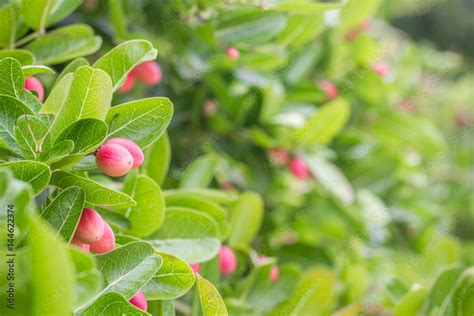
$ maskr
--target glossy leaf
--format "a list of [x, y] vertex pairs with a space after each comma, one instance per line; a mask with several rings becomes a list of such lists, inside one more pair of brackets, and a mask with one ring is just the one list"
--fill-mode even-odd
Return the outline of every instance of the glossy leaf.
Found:
[[42, 120], [35, 116], [22, 116], [17, 120], [17, 124], [14, 130], [16, 140], [19, 147], [23, 155], [27, 159], [35, 159], [39, 156], [40, 152], [47, 150], [50, 148], [51, 143], [49, 138], [44, 136], [47, 134], [48, 127]]
[[204, 279], [201, 278], [197, 280], [197, 286], [199, 294], [201, 305], [202, 311], [204, 316], [215, 315], [228, 315], [226, 307], [224, 302], [221, 297], [219, 293], [212, 283]]
[[171, 159], [171, 148], [169, 138], [166, 132], [161, 135], [161, 136], [153, 145], [148, 148], [148, 151], [145, 155], [145, 160], [142, 167], [145, 171], [146, 174], [154, 180], [160, 185], [162, 185], [164, 181], [169, 168], [170, 163]]
[[247, 192], [240, 195], [238, 202], [233, 207], [230, 212], [230, 235], [228, 239], [228, 244], [233, 247], [247, 247], [254, 238], [260, 229], [263, 218], [263, 200], [257, 193]]
[[24, 160], [19, 160], [21, 161], [16, 161], [0, 164], [0, 166], [9, 168], [12, 172], [14, 176], [18, 179], [30, 184], [35, 194], [39, 194], [48, 184], [51, 176], [51, 171], [47, 165], [39, 162]]
[[81, 313], [82, 316], [109, 315], [119, 315], [142, 316], [150, 315], [150, 314], [141, 310], [130, 303], [128, 301], [125, 297], [120, 294], [116, 292], [109, 292], [103, 295], [90, 306]]
[[21, 65], [18, 61], [12, 58], [5, 58], [0, 61], [0, 76], [2, 83], [0, 86], [0, 94], [1, 94], [17, 98], [19, 98], [24, 86], [24, 78], [22, 70]]
[[51, 68], [46, 66], [40, 65], [30, 65], [26, 66], [23, 66], [22, 68], [24, 77], [26, 78], [37, 74], [42, 73], [54, 74], [56, 72]]
[[199, 158], [195, 160], [189, 165], [187, 167], [181, 176], [180, 183], [180, 188], [192, 188], [207, 187], [210, 183], [214, 176], [219, 162], [218, 157], [213, 154], [209, 154]]
[[107, 135], [107, 125], [102, 121], [97, 119], [89, 118], [87, 119], [82, 119], [72, 124], [61, 133], [56, 140], [56, 143], [66, 140], [71, 140], [74, 144], [73, 153], [82, 153], [87, 154], [94, 151], [99, 145], [103, 143]]

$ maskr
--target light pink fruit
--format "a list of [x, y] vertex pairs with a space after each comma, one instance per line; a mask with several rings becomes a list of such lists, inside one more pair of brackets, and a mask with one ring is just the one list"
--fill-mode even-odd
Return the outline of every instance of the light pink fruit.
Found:
[[97, 254], [105, 253], [110, 251], [114, 249], [115, 245], [115, 236], [113, 231], [111, 227], [104, 221], [104, 233], [102, 238], [98, 241], [90, 245], [90, 251]]
[[215, 101], [211, 100], [207, 100], [204, 104], [203, 111], [204, 116], [209, 117], [216, 113], [218, 108], [217, 104]]
[[162, 78], [162, 72], [161, 68], [157, 62], [153, 61], [147, 61], [137, 66], [136, 66], [133, 72], [137, 79], [141, 81], [145, 84], [151, 86], [159, 84]]
[[36, 78], [34, 77], [29, 77], [25, 80], [24, 84], [24, 88], [27, 90], [36, 91], [38, 95], [38, 99], [42, 102], [44, 99], [44, 89], [41, 82]]
[[346, 33], [346, 40], [351, 41], [352, 41], [361, 33], [365, 31], [370, 27], [371, 22], [369, 19], [365, 19], [367, 20], [364, 20], [357, 25], [351, 29]]
[[147, 311], [147, 300], [144, 294], [139, 290], [129, 301], [132, 304], [138, 308], [144, 311]]
[[131, 140], [124, 138], [113, 138], [109, 140], [104, 144], [115, 144], [120, 145], [124, 147], [129, 151], [133, 158], [133, 162], [132, 169], [136, 168], [142, 165], [144, 159], [144, 155], [142, 150], [141, 149], [136, 143]]
[[288, 164], [289, 160], [289, 157], [288, 152], [281, 148], [273, 148], [269, 150], [268, 151], [268, 155], [271, 163], [276, 166], [282, 166]]
[[221, 246], [220, 250], [219, 259], [219, 265], [221, 273], [226, 276], [230, 275], [236, 271], [237, 265], [236, 257], [233, 251], [229, 248], [225, 246]]
[[131, 153], [124, 146], [116, 144], [105, 144], [99, 148], [96, 153], [96, 164], [106, 175], [114, 177], [122, 176], [131, 170], [134, 161]]
[[76, 238], [75, 236], [71, 241], [70, 243], [76, 246], [82, 250], [83, 252], [88, 253], [89, 253], [90, 249], [90, 245], [88, 244], [83, 243]]
[[308, 177], [309, 173], [307, 165], [302, 160], [295, 158], [297, 159], [293, 159], [290, 164], [290, 169], [294, 176], [301, 179], [306, 179], [304, 178]]
[[270, 272], [270, 279], [272, 283], [274, 283], [278, 280], [279, 276], [279, 269], [277, 265], [273, 265]]
[[231, 47], [232, 48], [227, 48], [226, 53], [229, 58], [229, 59], [234, 60], [238, 59], [240, 56], [240, 51], [238, 49]]
[[321, 80], [319, 83], [319, 87], [322, 89], [325, 94], [327, 100], [331, 100], [337, 97], [338, 95], [338, 90], [336, 86], [331, 81], [327, 80]]
[[121, 93], [126, 93], [130, 92], [133, 88], [136, 80], [135, 79], [135, 75], [131, 72], [129, 73], [128, 73], [126, 78], [124, 82], [118, 91]]
[[390, 68], [388, 64], [384, 61], [376, 61], [372, 66], [372, 70], [376, 73], [382, 77], [384, 77], [388, 75], [390, 71]]
[[192, 263], [194, 264], [190, 264], [191, 269], [196, 273], [198, 273], [200, 269], [200, 267], [199, 263]]
[[103, 237], [104, 233], [104, 222], [102, 218], [94, 209], [84, 208], [81, 215], [79, 222], [74, 235], [74, 238], [83, 243], [91, 244], [99, 240]]

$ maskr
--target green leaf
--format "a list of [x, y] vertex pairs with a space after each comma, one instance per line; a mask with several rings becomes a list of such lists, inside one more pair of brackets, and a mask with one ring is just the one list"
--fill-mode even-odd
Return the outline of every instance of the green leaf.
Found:
[[0, 94], [7, 95], [12, 97], [19, 98], [24, 86], [24, 78], [22, 70], [21, 65], [18, 61], [12, 58], [5, 58], [0, 61], [0, 78], [2, 83], [0, 86]]
[[293, 14], [300, 14], [311, 15], [315, 20], [319, 17], [316, 15], [320, 15], [319, 18], [322, 18], [323, 13], [327, 12], [329, 10], [338, 8], [342, 6], [342, 3], [332, 3], [312, 2], [304, 0], [292, 0], [292, 1], [276, 3], [275, 5], [271, 6], [271, 9], [286, 12]]
[[51, 143], [49, 138], [45, 136], [48, 128], [46, 124], [36, 116], [27, 115], [25, 116], [21, 116], [17, 121], [14, 131], [18, 146], [26, 159], [36, 159], [41, 151], [49, 149]]
[[108, 188], [91, 180], [71, 173], [60, 171], [55, 171], [51, 178], [51, 184], [63, 189], [75, 186], [82, 188], [85, 192], [86, 196], [86, 201], [92, 204], [103, 207], [114, 209], [118, 209], [125, 208], [136, 205], [135, 201], [129, 196], [125, 194]]
[[447, 297], [440, 309], [440, 315], [446, 316], [469, 315], [474, 315], [474, 267], [471, 266], [463, 272], [456, 282], [453, 288], [451, 289], [449, 297]]
[[0, 60], [1, 60], [8, 57], [16, 59], [22, 65], [28, 65], [33, 64], [34, 60], [34, 57], [32, 53], [26, 50], [22, 49], [16, 49], [12, 50], [0, 50]]
[[58, 195], [54, 199], [45, 209], [41, 214], [42, 217], [49, 222], [53, 229], [59, 234], [68, 242], [72, 239], [73, 236], [84, 206], [85, 200], [85, 194], [83, 190], [77, 187], [71, 187], [64, 190]]
[[78, 57], [90, 55], [98, 50], [102, 43], [102, 38], [95, 36], [92, 28], [83, 24], [74, 24], [58, 28], [33, 42], [26, 47], [26, 49], [32, 52], [35, 57], [38, 64], [58, 64]]
[[209, 260], [218, 254], [220, 243], [217, 238], [218, 234], [218, 229], [217, 224], [213, 218], [198, 211], [181, 207], [168, 207], [166, 211], [165, 219], [160, 229], [149, 238], [155, 239], [150, 241], [157, 251], [167, 253], [178, 257], [187, 262], [203, 262]]
[[154, 180], [160, 185], [162, 185], [164, 181], [169, 168], [170, 163], [171, 159], [171, 148], [169, 138], [166, 132], [161, 135], [161, 136], [153, 145], [149, 147], [147, 152], [145, 155], [145, 160], [142, 167], [146, 174]]
[[148, 310], [152, 315], [157, 316], [176, 316], [176, 314], [175, 305], [173, 300], [157, 300], [153, 301], [149, 301], [148, 304]]
[[218, 166], [219, 161], [218, 157], [214, 154], [208, 154], [193, 161], [185, 170], [182, 174], [180, 181], [180, 188], [193, 188], [206, 187], [210, 184]]
[[55, 72], [53, 69], [46, 66], [40, 65], [30, 65], [26, 66], [23, 66], [22, 68], [24, 77], [26, 78], [37, 74], [42, 73], [54, 74]]
[[145, 237], [159, 229], [163, 222], [165, 211], [165, 202], [160, 188], [150, 177], [143, 175], [138, 175], [132, 182], [130, 191], [126, 190], [125, 193], [129, 194], [136, 202], [136, 206], [129, 208], [124, 212], [124, 216], [130, 221], [131, 227], [125, 232], [130, 235], [140, 237]]
[[60, 134], [56, 140], [56, 143], [66, 140], [71, 140], [74, 144], [73, 153], [82, 153], [87, 154], [94, 151], [98, 147], [102, 144], [105, 139], [107, 135], [107, 127], [106, 123], [100, 120], [96, 119], [88, 118], [90, 119], [82, 119], [70, 125]]
[[232, 204], [238, 200], [238, 196], [235, 192], [219, 190], [214, 189], [202, 188], [194, 188], [190, 189], [168, 190], [164, 191], [165, 196], [183, 193], [197, 195], [218, 204]]
[[67, 99], [73, 81], [74, 75], [71, 73], [66, 74], [54, 87], [44, 103], [39, 113], [42, 114], [48, 114], [57, 115], [58, 113], [63, 107]]
[[228, 315], [226, 307], [219, 293], [212, 283], [204, 279], [197, 279], [197, 286], [199, 294], [202, 311], [204, 316], [213, 315]]
[[84, 58], [80, 58], [74, 59], [74, 60], [67, 64], [67, 66], [62, 70], [60, 74], [57, 78], [55, 82], [53, 87], [54, 87], [68, 74], [73, 73], [79, 68], [82, 66], [90, 66], [89, 62]]
[[174, 299], [186, 294], [193, 285], [195, 281], [195, 277], [194, 273], [188, 264], [181, 260], [173, 256], [162, 253], [158, 253], [163, 259], [163, 264], [156, 274], [146, 285], [142, 290], [148, 300], [153, 300]]
[[75, 266], [76, 276], [74, 293], [75, 293], [74, 305], [75, 307], [85, 303], [87, 301], [100, 291], [103, 281], [102, 276], [97, 268], [94, 260], [90, 254], [85, 253], [80, 249], [75, 246], [71, 246], [69, 250]]
[[259, 9], [251, 8], [246, 8], [244, 9], [230, 10], [219, 15], [216, 21], [216, 36], [219, 41], [230, 44], [241, 43], [251, 43], [253, 44], [266, 42], [278, 35], [285, 28], [287, 20], [286, 16], [282, 13], [269, 11], [263, 11]]
[[70, 140], [65, 140], [55, 144], [53, 147], [48, 150], [41, 153], [40, 158], [43, 162], [50, 164], [58, 161], [66, 157], [70, 156], [74, 148], [74, 142]]
[[263, 218], [263, 200], [258, 194], [250, 192], [241, 194], [237, 203], [231, 210], [230, 223], [230, 235], [227, 243], [232, 247], [248, 247], [260, 229]]
[[74, 285], [74, 267], [66, 244], [59, 239], [48, 225], [44, 223], [41, 218], [31, 219], [30, 230], [28, 237], [28, 248], [30, 261], [31, 279], [32, 315], [69, 315], [73, 309]]
[[116, 292], [108, 292], [102, 296], [80, 314], [81, 316], [112, 315], [142, 316], [150, 315], [150, 314], [141, 310], [133, 305], [123, 296]]
[[54, 0], [54, 4], [51, 9], [48, 13], [46, 21], [46, 26], [54, 24], [61, 21], [75, 10], [80, 6], [83, 0]]
[[51, 171], [47, 165], [39, 162], [34, 161], [20, 160], [21, 161], [16, 161], [0, 164], [0, 167], [6, 167], [10, 169], [16, 178], [30, 184], [32, 188], [35, 195], [40, 194], [48, 184], [51, 176]]
[[[81, 119], [91, 118], [95, 119], [104, 120], [110, 107], [112, 96], [112, 92], [111, 81], [107, 74], [102, 71], [86, 66], [82, 66], [75, 72], [67, 98], [59, 109], [52, 123], [51, 133], [54, 138], [71, 125]], [[50, 107], [53, 109], [56, 107]]]
[[227, 212], [221, 207], [218, 204], [204, 198], [197, 194], [190, 193], [177, 191], [165, 196], [166, 207], [174, 206], [185, 207], [190, 208], [208, 215], [214, 219], [218, 225], [219, 231], [219, 235], [221, 238], [225, 236], [227, 232], [228, 228], [226, 220], [227, 218]]
[[148, 60], [152, 60], [156, 58], [157, 52], [151, 43], [145, 40], [132, 40], [123, 43], [115, 47], [99, 59], [92, 67], [104, 70], [112, 79], [114, 92], [120, 87], [128, 72], [132, 70], [136, 66]]
[[414, 316], [418, 315], [427, 294], [427, 290], [419, 285], [414, 285], [414, 287], [403, 296], [400, 301], [397, 305], [394, 310], [394, 316]]
[[0, 47], [4, 47], [13, 46], [15, 40], [16, 26], [17, 21], [19, 16], [18, 8], [16, 3], [9, 3], [0, 8]]
[[354, 198], [354, 193], [352, 187], [349, 182], [341, 171], [336, 166], [329, 162], [317, 156], [313, 155], [305, 155], [301, 157], [308, 165], [310, 171], [321, 184], [330, 192], [341, 201], [345, 204], [349, 204], [353, 202]]
[[339, 133], [349, 118], [350, 110], [349, 104], [343, 98], [338, 98], [325, 105], [319, 110], [308, 120], [304, 126], [294, 131], [290, 140], [291, 144], [300, 144], [304, 145], [317, 143], [324, 144], [330, 143], [335, 136]]
[[162, 258], [158, 255], [154, 253], [153, 247], [146, 242], [136, 241], [119, 247], [107, 253], [95, 256], [98, 268], [105, 277], [106, 286], [97, 296], [101, 295], [108, 292], [115, 292], [119, 293], [128, 299], [132, 298], [144, 285], [150, 281], [160, 268], [162, 264]]
[[160, 97], [155, 97], [131, 102], [112, 107], [107, 115], [106, 121], [109, 127], [109, 133], [108, 138], [113, 138], [117, 137], [130, 139], [136, 143], [143, 149], [154, 143], [164, 132], [171, 120], [173, 112], [173, 106], [169, 99]]
[[292, 294], [288, 299], [277, 306], [269, 315], [286, 315], [290, 316], [305, 315], [328, 315], [336, 303], [336, 278], [333, 273], [325, 268], [314, 268], [309, 272], [307, 276], [302, 279]]
[[442, 304], [448, 297], [450, 291], [454, 286], [456, 281], [463, 271], [463, 266], [460, 264], [455, 264], [449, 266], [442, 271], [436, 279], [425, 302], [426, 309], [426, 313], [431, 316], [431, 311], [440, 308]]
[[287, 25], [284, 31], [280, 34], [278, 38], [281, 45], [288, 47], [294, 47], [301, 46], [308, 43], [318, 35], [324, 28], [324, 17], [322, 16], [319, 17], [314, 15], [308, 14], [308, 12], [301, 12], [301, 13], [294, 15], [289, 16]]

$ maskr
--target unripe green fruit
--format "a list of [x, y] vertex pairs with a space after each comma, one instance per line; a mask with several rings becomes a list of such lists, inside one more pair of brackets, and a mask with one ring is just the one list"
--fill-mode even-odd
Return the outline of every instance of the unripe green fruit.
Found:
[[74, 235], [74, 239], [80, 242], [87, 244], [91, 244], [99, 240], [103, 237], [104, 233], [104, 222], [100, 215], [93, 209], [85, 208], [83, 211]]
[[110, 251], [114, 249], [115, 247], [115, 236], [113, 231], [111, 227], [104, 221], [103, 224], [104, 233], [102, 238], [98, 241], [90, 245], [90, 251], [97, 254], [105, 253]]
[[96, 161], [97, 165], [105, 174], [109, 176], [116, 177], [124, 175], [129, 171], [130, 171], [133, 165], [133, 158], [130, 152], [124, 147], [120, 145], [116, 144], [108, 144], [106, 143], [97, 150], [96, 155]]
[[112, 138], [105, 143], [108, 144], [115, 144], [120, 145], [124, 147], [129, 151], [133, 158], [133, 162], [132, 169], [136, 168], [142, 165], [142, 164], [144, 160], [144, 156], [143, 152], [139, 146], [134, 142], [128, 139], [124, 138]]

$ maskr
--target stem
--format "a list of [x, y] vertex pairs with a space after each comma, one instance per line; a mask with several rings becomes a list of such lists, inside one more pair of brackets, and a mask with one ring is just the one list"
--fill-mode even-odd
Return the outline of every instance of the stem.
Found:
[[14, 46], [17, 47], [21, 46], [27, 43], [32, 40], [36, 39], [38, 36], [39, 35], [38, 32], [33, 32], [15, 43]]

